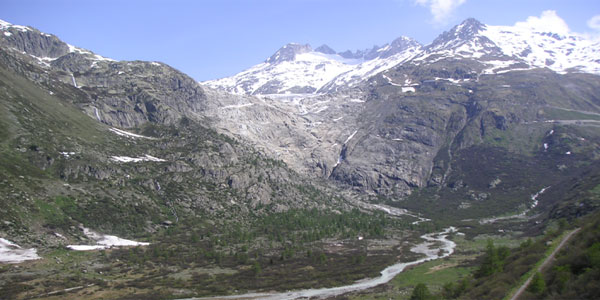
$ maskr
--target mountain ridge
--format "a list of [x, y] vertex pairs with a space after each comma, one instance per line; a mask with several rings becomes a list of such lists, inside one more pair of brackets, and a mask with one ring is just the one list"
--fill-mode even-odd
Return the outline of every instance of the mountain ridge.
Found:
[[[543, 32], [516, 26], [498, 26], [486, 25], [473, 18], [469, 18], [440, 35], [425, 47], [414, 40], [406, 37], [401, 37], [384, 46], [355, 52], [347, 51], [337, 53], [326, 45], [319, 47], [323, 52], [313, 51], [359, 61], [349, 63], [330, 57], [321, 61], [308, 58], [302, 60], [303, 68], [296, 70], [276, 67], [276, 61], [268, 59], [269, 65], [258, 65], [230, 77], [202, 82], [212, 87], [240, 94], [270, 94], [321, 93], [334, 92], [340, 89], [353, 86], [395, 66], [413, 61], [422, 61], [431, 56], [441, 57], [460, 56], [464, 58], [471, 57], [480, 60], [485, 60], [489, 66], [485, 72], [505, 71], [511, 69], [548, 68], [556, 72], [580, 72], [600, 74], [600, 57], [595, 49], [600, 48], [600, 41], [593, 41], [574, 34]], [[340, 62], [344, 63], [325, 75], [311, 68], [321, 67], [325, 64], [335, 64]], [[298, 81], [290, 87], [291, 77]], [[313, 48], [303, 48], [305, 53], [311, 52]], [[270, 80], [260, 80], [261, 76]], [[287, 61], [294, 61], [293, 57]]]
[[421, 47], [419, 43], [412, 39], [405, 37], [399, 37], [392, 42], [381, 47], [375, 46], [371, 49], [364, 50], [337, 52], [325, 44], [314, 49], [308, 44], [289, 43], [283, 46], [261, 64], [254, 66], [231, 77], [208, 81], [202, 83], [214, 88], [224, 88], [225, 91], [240, 94], [262, 95], [267, 94], [302, 94], [315, 93], [334, 82], [342, 82], [346, 84], [350, 81], [356, 81], [356, 73], [368, 74], [390, 68], [394, 64], [387, 61], [390, 57], [405, 56], [407, 52], [412, 52]]

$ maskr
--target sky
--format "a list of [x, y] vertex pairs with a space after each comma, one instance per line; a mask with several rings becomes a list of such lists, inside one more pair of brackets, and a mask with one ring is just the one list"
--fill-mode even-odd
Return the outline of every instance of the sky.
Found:
[[551, 27], [564, 32], [583, 34], [594, 37], [600, 37], [600, 1], [596, 0], [211, 0], [51, 0], [0, 0], [0, 19], [14, 24], [32, 26], [43, 32], [51, 33], [68, 43], [117, 60], [135, 60], [158, 61], [168, 64], [200, 81], [230, 76], [264, 61], [284, 45], [291, 42], [309, 44], [315, 48], [325, 43], [336, 51], [365, 49], [386, 44], [401, 36], [411, 37], [426, 45], [440, 34], [470, 17], [490, 25], [536, 24]]

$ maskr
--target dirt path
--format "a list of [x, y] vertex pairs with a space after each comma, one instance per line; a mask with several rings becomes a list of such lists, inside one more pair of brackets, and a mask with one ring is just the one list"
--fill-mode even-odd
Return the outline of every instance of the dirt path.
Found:
[[600, 116], [600, 113], [589, 111], [580, 110], [570, 109], [565, 108], [561, 107], [548, 105], [547, 107], [563, 110], [569, 111], [576, 112], [580, 113], [593, 115]]
[[[553, 261], [555, 256], [571, 237], [578, 232], [582, 228], [577, 228], [565, 236], [560, 243], [538, 268], [537, 271], [541, 272], [545, 267]], [[528, 286], [532, 279], [534, 275], [533, 273], [509, 300], [514, 300], [518, 299]]]

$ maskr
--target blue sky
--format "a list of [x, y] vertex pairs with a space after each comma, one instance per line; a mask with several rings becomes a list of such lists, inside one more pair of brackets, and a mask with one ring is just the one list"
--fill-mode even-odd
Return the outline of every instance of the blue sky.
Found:
[[412, 37], [424, 44], [431, 42], [436, 36], [471, 16], [489, 25], [513, 25], [532, 16], [541, 16], [543, 11], [552, 10], [567, 23], [571, 32], [600, 35], [600, 1], [596, 0], [349, 0], [168, 0], [119, 1], [111, 0], [1, 0], [0, 19], [15, 24], [32, 26], [44, 32], [52, 33], [69, 43], [117, 60], [144, 60], [165, 62], [200, 81], [229, 76], [263, 61], [285, 44], [291, 42], [308, 43], [315, 47], [325, 43], [337, 51], [363, 49], [385, 44], [400, 36]]

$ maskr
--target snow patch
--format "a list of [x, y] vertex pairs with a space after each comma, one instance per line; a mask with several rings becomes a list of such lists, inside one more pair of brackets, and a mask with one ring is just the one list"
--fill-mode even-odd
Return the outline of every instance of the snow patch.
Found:
[[[140, 135], [129, 132], [115, 128], [110, 128], [109, 130], [114, 133], [118, 135], [130, 138], [142, 138], [146, 139], [155, 140], [156, 138]], [[97, 114], [97, 109], [96, 112]]]
[[113, 59], [107, 58], [93, 53], [90, 51], [68, 44], [67, 44], [70, 53], [77, 53], [79, 54], [91, 56], [91, 59], [98, 61], [116, 61]]
[[25, 249], [10, 241], [0, 237], [0, 263], [18, 263], [29, 260], [33, 260], [42, 259], [37, 255], [37, 251], [35, 248]]
[[146, 161], [159, 162], [165, 162], [166, 160], [154, 157], [146, 154], [145, 156], [136, 158], [124, 156], [111, 156], [110, 159], [116, 162], [126, 162], [124, 163], [133, 162], [142, 162]]
[[246, 103], [244, 104], [228, 105], [220, 107], [220, 109], [229, 109], [233, 108], [237, 109], [247, 107], [253, 106], [255, 104], [253, 103]]
[[74, 152], [58, 152], [66, 158], [68, 158], [73, 155], [77, 153]]
[[86, 236], [97, 243], [97, 245], [68, 245], [67, 248], [72, 250], [81, 251], [97, 250], [104, 249], [108, 249], [114, 247], [123, 247], [142, 246], [146, 246], [150, 244], [146, 242], [139, 242], [131, 240], [124, 239], [113, 235], [106, 235], [98, 233], [87, 228], [83, 227], [83, 231]]
[[349, 102], [358, 103], [363, 103], [367, 102], [365, 100], [357, 99], [350, 99]]

